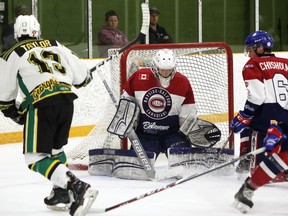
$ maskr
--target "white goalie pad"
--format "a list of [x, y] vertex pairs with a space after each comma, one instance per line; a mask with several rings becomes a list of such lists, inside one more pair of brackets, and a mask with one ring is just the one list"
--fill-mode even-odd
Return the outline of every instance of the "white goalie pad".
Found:
[[120, 99], [118, 107], [116, 113], [109, 126], [107, 130], [110, 133], [115, 134], [121, 137], [126, 137], [128, 133], [132, 130], [135, 125], [137, 125], [140, 113], [140, 109], [136, 103], [130, 100], [126, 99]]
[[[89, 151], [89, 162], [88, 171], [90, 175], [107, 176], [115, 177], [124, 179], [137, 180], [150, 180], [147, 175], [142, 165], [139, 161], [135, 151], [131, 150], [109, 149], [93, 149]], [[146, 152], [149, 159], [154, 167], [156, 154], [152, 152]]]
[[187, 117], [181, 126], [179, 130], [185, 135], [192, 145], [200, 147], [211, 147], [215, 145], [221, 138], [221, 132], [217, 126], [210, 122], [197, 118], [193, 117], [192, 115], [188, 115]]
[[[173, 170], [173, 173], [177, 173], [180, 176], [185, 176], [199, 173], [204, 172], [211, 168], [219, 166], [221, 164], [231, 160], [234, 158], [234, 149], [208, 148], [204, 148], [198, 147], [190, 148], [186, 148], [172, 148], [168, 149], [168, 161], [169, 169]], [[232, 163], [231, 166], [228, 166], [218, 171], [218, 173], [222, 173], [226, 175], [234, 172], [234, 166]]]

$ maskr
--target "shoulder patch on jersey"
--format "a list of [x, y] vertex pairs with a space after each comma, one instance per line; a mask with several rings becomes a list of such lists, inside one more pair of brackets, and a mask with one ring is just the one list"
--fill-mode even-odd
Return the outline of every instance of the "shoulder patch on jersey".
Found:
[[141, 80], [149, 80], [149, 74], [144, 74], [140, 73], [138, 79]]
[[245, 68], [253, 68], [255, 66], [252, 64], [247, 64], [246, 63]]

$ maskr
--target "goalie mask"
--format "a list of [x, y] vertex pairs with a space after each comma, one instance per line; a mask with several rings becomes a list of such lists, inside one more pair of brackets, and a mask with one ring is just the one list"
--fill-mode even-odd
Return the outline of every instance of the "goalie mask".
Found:
[[41, 33], [40, 30], [40, 25], [36, 18], [32, 15], [21, 15], [17, 17], [17, 18], [14, 25], [14, 36], [16, 40], [17, 40], [22, 37], [29, 38], [40, 38]]
[[161, 49], [163, 50], [159, 50], [155, 55], [153, 59], [153, 64], [152, 71], [157, 79], [159, 80], [161, 85], [166, 88], [167, 87], [170, 85], [170, 82], [173, 78], [176, 72], [176, 57], [173, 51], [168, 49]]

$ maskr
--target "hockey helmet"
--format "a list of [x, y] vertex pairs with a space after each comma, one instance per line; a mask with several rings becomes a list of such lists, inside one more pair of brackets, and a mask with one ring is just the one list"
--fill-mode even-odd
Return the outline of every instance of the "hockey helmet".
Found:
[[21, 15], [17, 17], [14, 26], [14, 35], [15, 39], [17, 39], [23, 37], [23, 36], [35, 38], [39, 38], [41, 34], [40, 27], [40, 25], [36, 18], [32, 15]]
[[[162, 85], [166, 87], [166, 86], [170, 84], [170, 80], [172, 80], [175, 74], [176, 70], [176, 57], [173, 51], [169, 49], [160, 49], [155, 55], [153, 59], [153, 66], [152, 70], [154, 74], [160, 81]], [[160, 72], [160, 70], [171, 70], [171, 72], [169, 76], [167, 77], [163, 77]]]
[[155, 68], [160, 69], [168, 70], [169, 69], [175, 69], [176, 63], [176, 59], [175, 55], [173, 51], [168, 49], [160, 49], [155, 55], [153, 59], [153, 64]]
[[259, 44], [261, 44], [264, 48], [266, 50], [271, 50], [273, 47], [274, 41], [272, 37], [269, 33], [265, 32], [266, 31], [259, 30], [247, 36], [245, 43], [246, 47], [250, 46], [254, 48], [252, 49], [256, 49]]

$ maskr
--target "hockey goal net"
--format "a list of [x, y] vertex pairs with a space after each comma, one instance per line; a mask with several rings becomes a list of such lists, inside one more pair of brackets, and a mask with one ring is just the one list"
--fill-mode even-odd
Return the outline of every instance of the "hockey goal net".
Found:
[[[130, 75], [142, 67], [151, 67], [154, 54], [160, 49], [167, 48], [173, 50], [177, 57], [177, 70], [188, 77], [192, 86], [198, 110], [199, 117], [205, 120], [212, 122], [218, 126], [222, 133], [222, 138], [215, 147], [222, 147], [224, 142], [229, 135], [229, 123], [232, 119], [234, 110], [233, 103], [233, 58], [231, 49], [226, 43], [220, 42], [204, 42], [206, 43], [152, 44], [148, 45], [140, 44], [134, 45], [123, 52], [123, 54], [107, 63], [98, 73], [105, 84], [106, 92], [101, 95], [107, 98], [98, 100], [105, 104], [105, 108], [101, 110], [102, 113], [100, 119], [87, 137], [77, 146], [68, 153], [68, 163], [75, 168], [87, 168], [88, 162], [88, 153], [89, 149], [102, 148], [128, 148], [130, 143], [124, 142], [120, 143], [120, 138], [108, 134], [106, 130], [116, 111], [115, 106], [110, 98], [112, 94], [118, 101], [124, 86], [124, 84]], [[228, 148], [233, 148], [232, 138], [226, 146]], [[113, 55], [117, 50], [108, 51]], [[102, 85], [98, 83], [94, 85]]]

